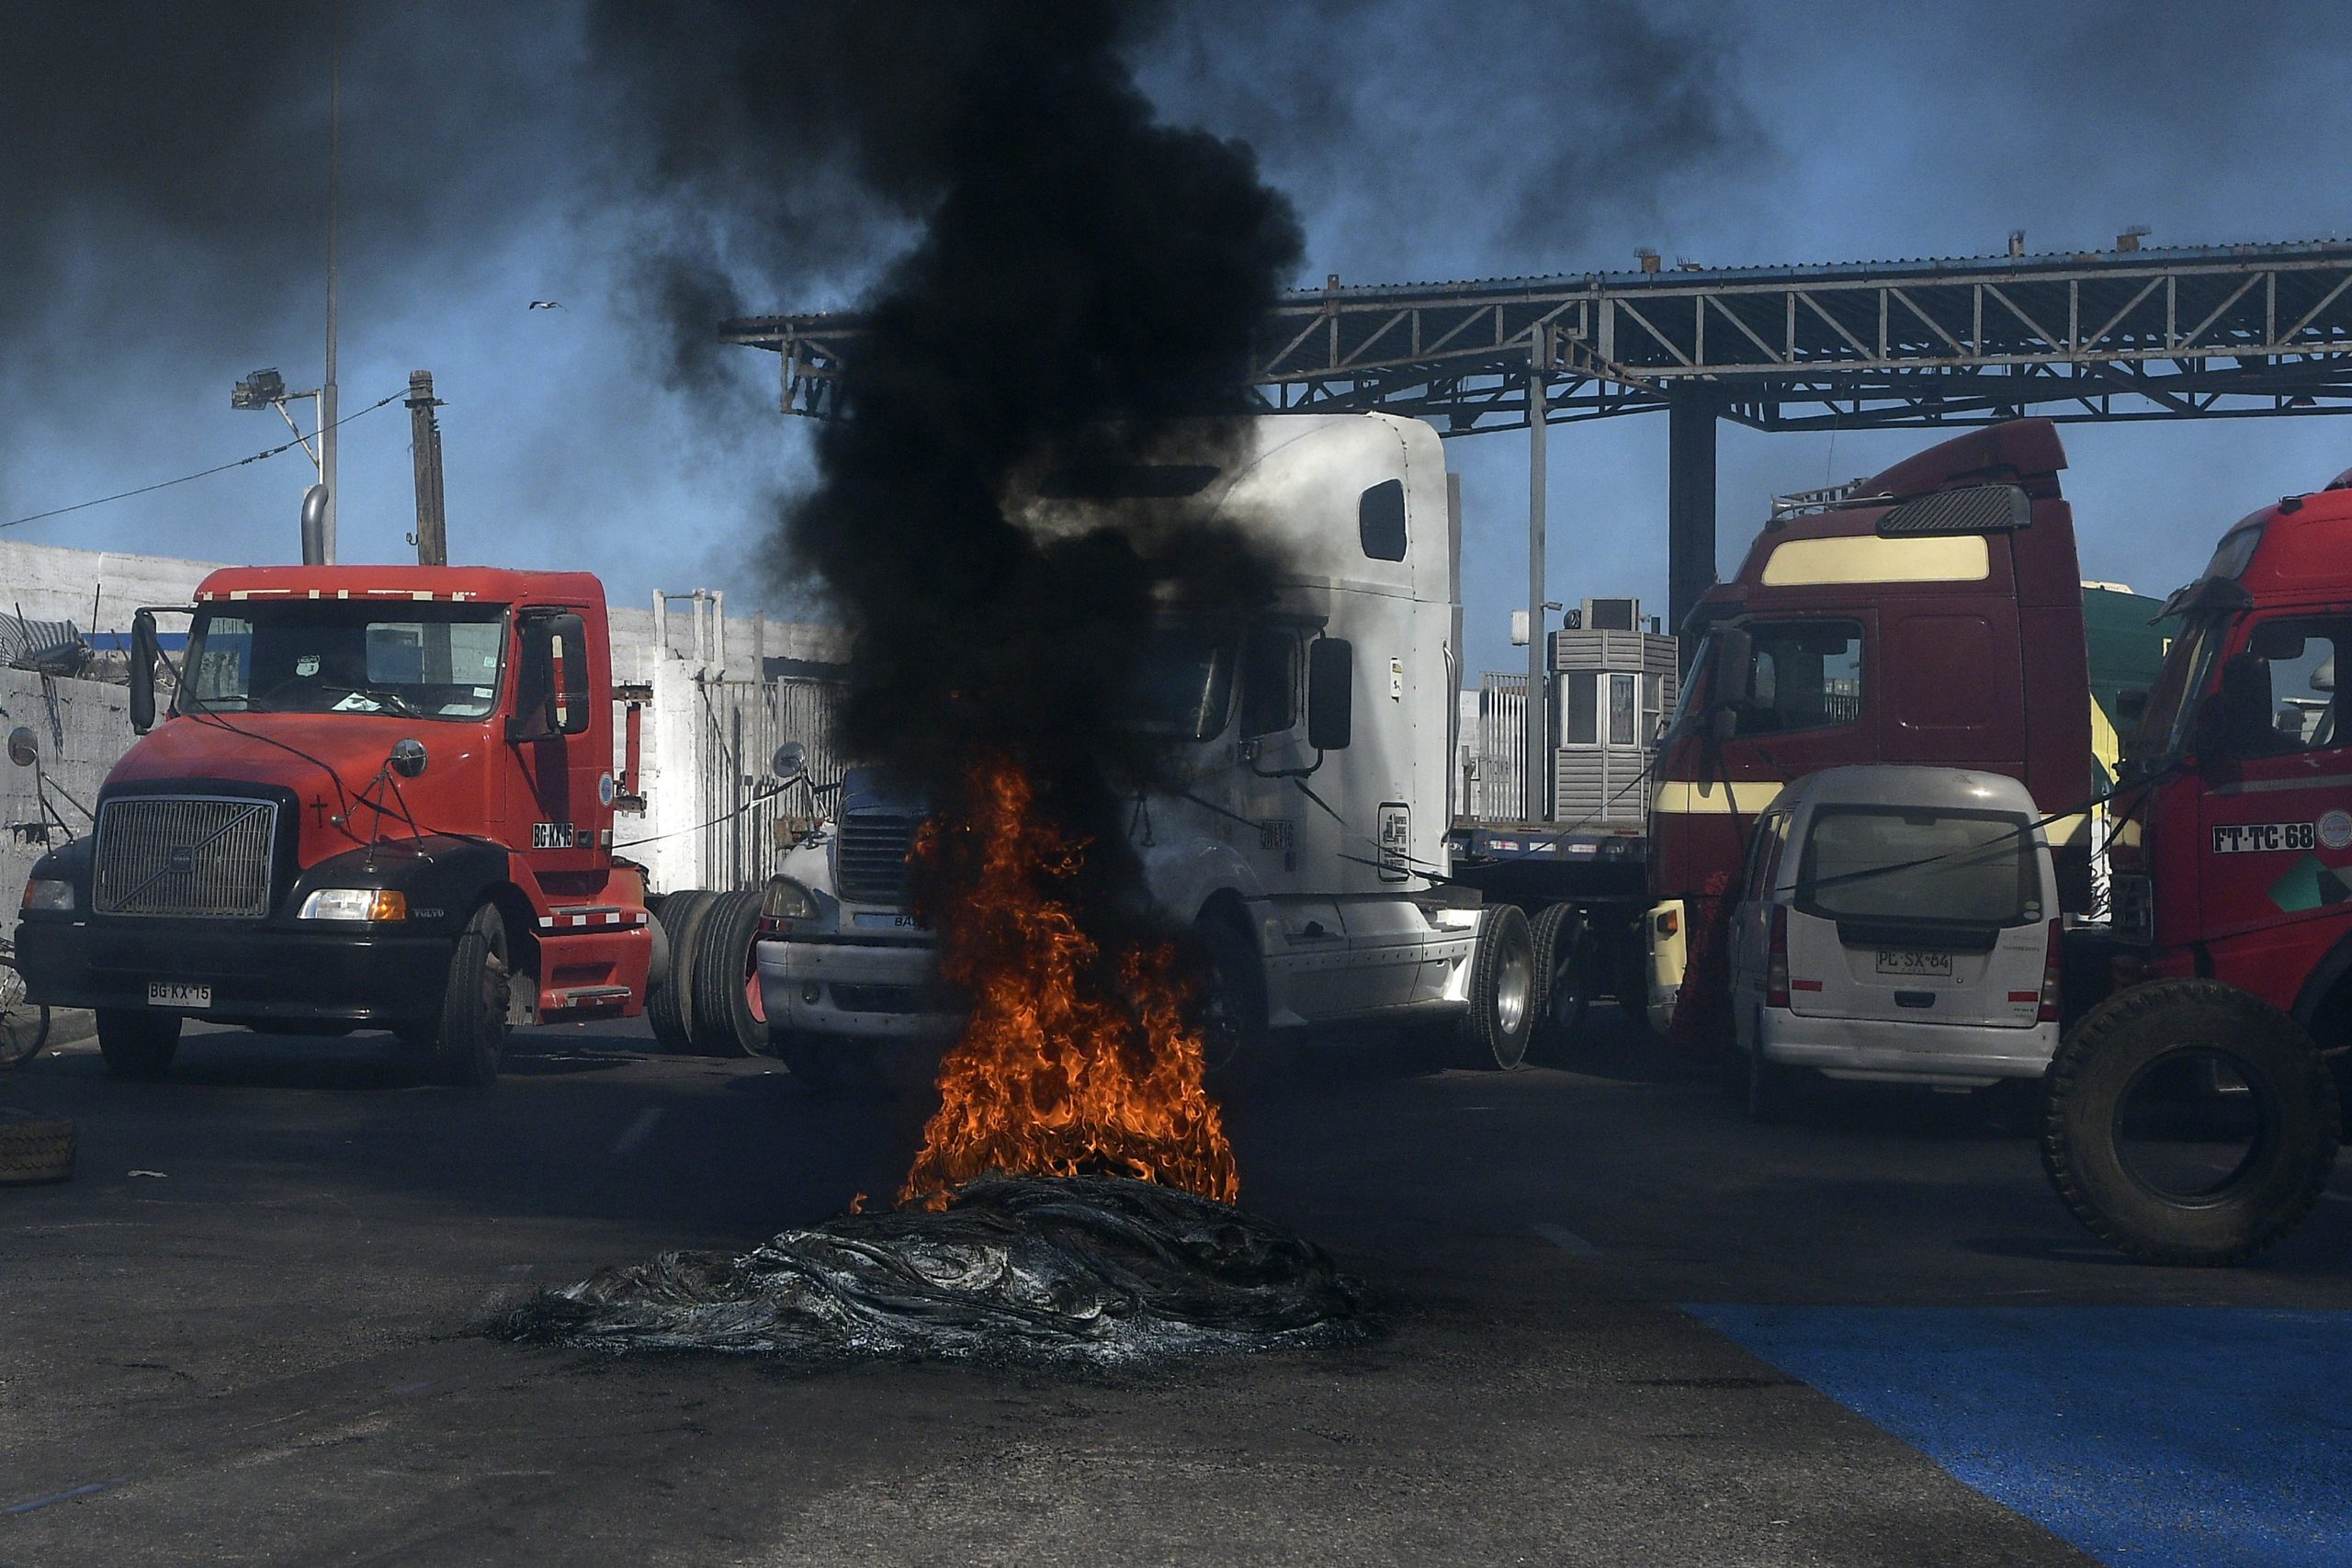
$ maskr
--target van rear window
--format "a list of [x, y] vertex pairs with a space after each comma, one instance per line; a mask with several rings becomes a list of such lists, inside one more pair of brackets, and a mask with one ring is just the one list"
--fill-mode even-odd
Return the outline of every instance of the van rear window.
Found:
[[2011, 813], [1832, 805], [1819, 808], [1813, 818], [1799, 863], [1796, 902], [1805, 912], [1832, 918], [2018, 925], [2044, 919], [2037, 852], [2029, 818]]

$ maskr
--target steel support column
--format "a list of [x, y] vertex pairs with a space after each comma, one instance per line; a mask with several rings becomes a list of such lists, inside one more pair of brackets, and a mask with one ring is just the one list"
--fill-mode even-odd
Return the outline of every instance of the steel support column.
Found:
[[1528, 401], [1531, 430], [1528, 609], [1528, 682], [1525, 707], [1525, 758], [1521, 782], [1526, 821], [1532, 823], [1547, 820], [1549, 808], [1550, 738], [1544, 617], [1546, 592], [1546, 496], [1547, 476], [1546, 369], [1541, 333], [1528, 377]]
[[[1668, 392], [1669, 433], [1668, 518], [1668, 629], [1676, 631], [1703, 592], [1715, 581], [1717, 473], [1716, 423], [1722, 406], [1719, 389], [1707, 383], [1675, 383]], [[1686, 645], [1684, 663], [1687, 670], [1689, 649]]]

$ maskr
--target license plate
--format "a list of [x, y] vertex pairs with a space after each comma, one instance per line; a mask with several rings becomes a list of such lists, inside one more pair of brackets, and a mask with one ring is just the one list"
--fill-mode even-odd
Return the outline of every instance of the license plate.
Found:
[[857, 912], [853, 919], [856, 928], [912, 931], [922, 929], [915, 917], [906, 913]]
[[1950, 979], [1953, 973], [1953, 957], [1952, 953], [1911, 950], [1881, 949], [1876, 952], [1876, 971], [1879, 975], [1910, 978], [1934, 978]]
[[205, 1010], [212, 1006], [212, 989], [209, 986], [175, 982], [153, 981], [148, 984], [147, 998], [149, 1006], [189, 1010]]

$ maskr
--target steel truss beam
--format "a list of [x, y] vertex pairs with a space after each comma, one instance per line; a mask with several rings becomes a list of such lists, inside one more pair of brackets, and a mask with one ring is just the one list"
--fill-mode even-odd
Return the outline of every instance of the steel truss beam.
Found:
[[[1265, 321], [1251, 382], [1263, 407], [1295, 412], [1383, 410], [1427, 418], [1448, 435], [1526, 426], [1530, 363], [1550, 366], [1545, 417], [1565, 423], [1666, 409], [1676, 384], [1713, 383], [1724, 417], [1761, 429], [1893, 428], [1984, 423], [2030, 412], [2073, 422], [2352, 412], [2352, 244], [2308, 243], [1927, 262], [1624, 274], [1415, 286], [1331, 287], [1290, 294]], [[854, 313], [765, 316], [725, 323], [725, 340], [780, 352], [786, 411], [821, 417], [837, 413], [841, 371], [854, 360], [862, 324]]]

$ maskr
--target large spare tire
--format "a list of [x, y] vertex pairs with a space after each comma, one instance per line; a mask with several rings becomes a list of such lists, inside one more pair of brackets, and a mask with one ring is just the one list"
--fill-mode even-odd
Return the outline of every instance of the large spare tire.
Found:
[[2309, 1034], [2290, 1017], [2248, 993], [2209, 979], [2151, 982], [2120, 992], [2089, 1012], [2063, 1043], [2049, 1070], [2042, 1145], [2044, 1168], [2062, 1199], [2091, 1232], [2133, 1257], [2159, 1263], [2213, 1266], [2242, 1262], [2279, 1241], [2309, 1213], [2330, 1176], [2339, 1140], [2336, 1085]]
[[690, 1023], [692, 1048], [695, 1054], [721, 1058], [773, 1055], [753, 960], [763, 895], [752, 891], [718, 894], [703, 915], [686, 968], [675, 972], [674, 981], [691, 980], [692, 998]]
[[70, 1121], [0, 1107], [0, 1186], [62, 1181], [72, 1175], [77, 1142], [75, 1124]]
[[717, 896], [707, 891], [692, 889], [668, 894], [652, 912], [668, 946], [667, 974], [650, 988], [647, 1007], [648, 1021], [658, 1041], [670, 1054], [692, 1053], [691, 1010], [695, 939], [702, 920]]

